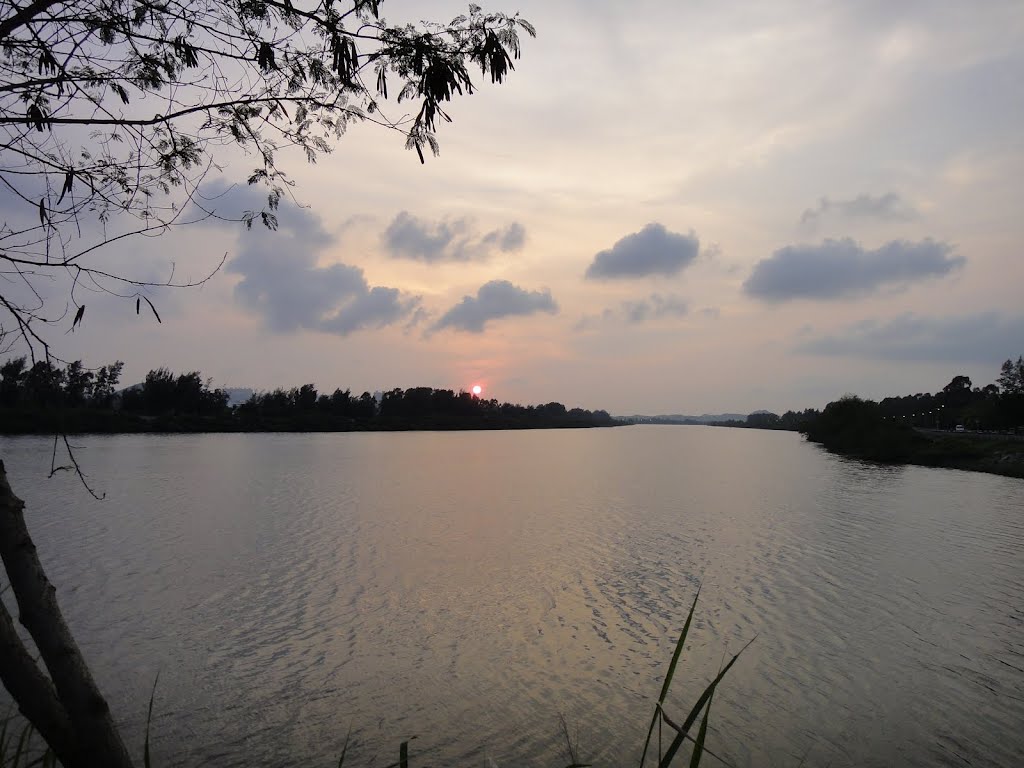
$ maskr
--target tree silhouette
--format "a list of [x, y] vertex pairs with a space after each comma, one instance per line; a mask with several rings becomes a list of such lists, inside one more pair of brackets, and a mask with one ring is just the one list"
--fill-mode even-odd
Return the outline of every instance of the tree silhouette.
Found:
[[[48, 339], [57, 323], [74, 330], [86, 320], [86, 298], [103, 293], [121, 297], [161, 319], [148, 291], [156, 285], [184, 287], [201, 283], [220, 268], [216, 263], [198, 280], [177, 279], [171, 267], [165, 280], [110, 268], [97, 257], [109, 245], [162, 234], [214, 214], [199, 191], [225, 147], [239, 147], [258, 161], [244, 181], [266, 188], [266, 206], [243, 214], [241, 222], [276, 228], [275, 210], [291, 182], [278, 160], [284, 150], [297, 149], [311, 162], [327, 151], [353, 120], [371, 122], [399, 133], [421, 161], [439, 148], [434, 134], [450, 100], [475, 90], [469, 72], [474, 66], [493, 83], [503, 82], [520, 53], [518, 32], [535, 33], [519, 16], [486, 13], [476, 6], [447, 24], [388, 25], [380, 14], [381, 0], [29, 0], [0, 0], [0, 182], [7, 191], [0, 227], [0, 354], [21, 345], [28, 357], [28, 367], [3, 369], [3, 398], [19, 391], [39, 405], [56, 404], [65, 394], [65, 370], [54, 364]], [[0, 462], [0, 550], [22, 621], [40, 654], [38, 663], [18, 634], [6, 606], [0, 603], [0, 680], [66, 768], [101, 765], [116, 768], [133, 764], [108, 709], [64, 621], [25, 524], [22, 503], [12, 492]], [[204, 387], [188, 374], [173, 380], [168, 372], [157, 372], [144, 386], [147, 408], [162, 409], [169, 398], [198, 397]], [[119, 363], [94, 373], [90, 399], [110, 405], [121, 369]], [[71, 392], [82, 399], [91, 382], [78, 368]], [[388, 97], [414, 105], [410, 113], [392, 117]], [[355, 408], [373, 415], [376, 402], [366, 393]]]
[[1008, 359], [1002, 364], [1000, 375], [997, 382], [1004, 394], [1011, 395], [1024, 395], [1024, 356], [1019, 356], [1015, 363], [1012, 359]]
[[[351, 122], [371, 122], [400, 134], [422, 162], [427, 151], [437, 153], [437, 123], [450, 121], [446, 102], [475, 91], [469, 69], [474, 66], [493, 83], [503, 82], [520, 53], [518, 31], [535, 34], [531, 25], [517, 16], [485, 12], [476, 6], [447, 24], [389, 25], [380, 15], [381, 0], [298, 2], [291, 0], [35, 0], [26, 5], [0, 0], [0, 180], [11, 198], [0, 231], [0, 273], [13, 280], [0, 282], [0, 337], [15, 335], [32, 350], [48, 348], [43, 326], [60, 321], [75, 329], [85, 318], [86, 299], [93, 290], [123, 296], [160, 319], [146, 291], [155, 285], [193, 285], [206, 279], [178, 280], [171, 271], [165, 281], [108, 269], [96, 260], [97, 251], [112, 243], [160, 234], [215, 213], [197, 192], [226, 145], [238, 146], [257, 160], [245, 181], [266, 188], [266, 206], [243, 214], [242, 221], [276, 227], [275, 209], [291, 182], [278, 160], [285, 150], [299, 150], [311, 162], [329, 150]], [[66, 289], [66, 304], [39, 287], [58, 278]], [[393, 102], [412, 104], [412, 112], [391, 115]]]

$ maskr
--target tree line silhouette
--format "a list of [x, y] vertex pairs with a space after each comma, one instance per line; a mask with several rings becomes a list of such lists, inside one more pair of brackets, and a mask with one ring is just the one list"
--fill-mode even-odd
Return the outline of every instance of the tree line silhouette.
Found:
[[996, 381], [982, 387], [974, 386], [972, 380], [964, 375], [957, 375], [939, 392], [887, 397], [877, 402], [849, 395], [828, 404], [824, 410], [787, 411], [783, 416], [767, 411], [759, 411], [749, 414], [744, 421], [736, 420], [714, 422], [713, 426], [723, 426], [801, 431], [816, 439], [844, 432], [852, 424], [928, 429], [951, 430], [959, 426], [976, 431], [1012, 432], [1024, 429], [1024, 356], [1019, 356], [1016, 361], [1008, 359], [1003, 363]]
[[90, 371], [77, 361], [62, 366], [46, 359], [30, 363], [21, 357], [8, 360], [0, 366], [0, 433], [12, 434], [70, 432], [308, 431], [499, 429], [555, 428], [613, 426], [618, 423], [604, 410], [569, 409], [557, 402], [526, 406], [484, 399], [467, 392], [421, 387], [355, 395], [348, 389], [321, 394], [313, 384], [255, 393], [246, 401], [232, 407], [228, 391], [215, 387], [197, 371], [176, 374], [163, 367], [151, 370], [141, 383], [118, 390], [123, 363], [119, 361]]

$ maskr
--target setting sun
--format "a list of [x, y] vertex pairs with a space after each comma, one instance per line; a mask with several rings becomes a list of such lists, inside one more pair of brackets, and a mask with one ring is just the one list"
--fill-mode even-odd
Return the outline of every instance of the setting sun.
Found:
[[482, 392], [482, 387], [479, 385], [474, 385], [471, 390], [473, 395], [476, 396], [480, 396]]

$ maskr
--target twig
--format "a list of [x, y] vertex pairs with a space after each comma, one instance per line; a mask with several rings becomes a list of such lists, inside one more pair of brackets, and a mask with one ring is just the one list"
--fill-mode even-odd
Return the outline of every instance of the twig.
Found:
[[[107, 494], [98, 494], [89, 484], [74, 455], [74, 450], [70, 444], [65, 433], [59, 433], [54, 435], [54, 445], [53, 454], [51, 460], [51, 470], [48, 477], [52, 478], [60, 471], [73, 471], [89, 494], [96, 500], [103, 500]], [[56, 466], [56, 459], [57, 439], [62, 437], [71, 465]]]

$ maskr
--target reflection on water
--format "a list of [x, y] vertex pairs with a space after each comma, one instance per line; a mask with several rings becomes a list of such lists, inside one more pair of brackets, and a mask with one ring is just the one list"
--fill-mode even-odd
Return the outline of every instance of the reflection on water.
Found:
[[664, 670], [693, 592], [703, 578], [701, 605], [669, 704], [681, 716], [728, 653], [758, 635], [716, 698], [708, 744], [734, 765], [931, 766], [1024, 765], [1024, 481], [954, 471], [880, 467], [831, 457], [791, 434], [689, 427], [634, 427], [587, 431], [294, 435], [135, 436], [82, 438], [80, 457], [108, 499], [95, 504], [69, 478], [43, 479], [50, 444], [37, 438], [0, 440], [14, 488], [29, 503], [30, 523], [77, 635], [137, 746], [152, 681], [160, 671], [154, 730], [157, 765], [331, 765], [352, 727], [351, 765], [382, 766], [395, 760], [399, 742], [414, 735], [414, 765], [482, 765], [486, 753], [502, 766], [552, 766], [566, 763], [558, 715], [578, 729], [582, 758], [603, 765], [635, 764]]

